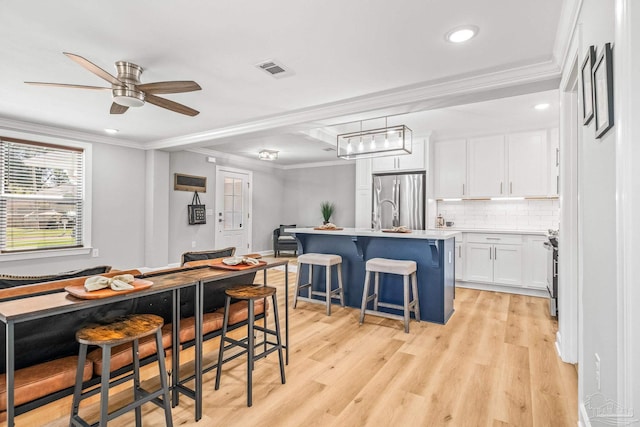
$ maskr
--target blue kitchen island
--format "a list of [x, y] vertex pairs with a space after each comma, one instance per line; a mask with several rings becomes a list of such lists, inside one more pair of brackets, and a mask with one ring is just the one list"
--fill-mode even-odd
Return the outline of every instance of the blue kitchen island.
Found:
[[[412, 260], [417, 262], [417, 274], [421, 319], [431, 322], [445, 324], [454, 312], [453, 302], [455, 294], [455, 237], [459, 232], [444, 230], [413, 230], [409, 233], [397, 233], [364, 229], [347, 228], [334, 230], [319, 230], [312, 228], [293, 228], [285, 230], [294, 234], [298, 242], [298, 253], [315, 253], [336, 254], [342, 256], [343, 282], [346, 305], [360, 309], [364, 282], [366, 261], [372, 258], [383, 258], [403, 260]], [[380, 300], [402, 305], [403, 297], [402, 277], [393, 275], [381, 275]], [[316, 267], [313, 271], [313, 283], [324, 290], [325, 270]], [[306, 264], [300, 273], [305, 280], [309, 272]], [[337, 287], [336, 274], [332, 274], [333, 288]], [[392, 313], [401, 314], [400, 310], [383, 309]]]

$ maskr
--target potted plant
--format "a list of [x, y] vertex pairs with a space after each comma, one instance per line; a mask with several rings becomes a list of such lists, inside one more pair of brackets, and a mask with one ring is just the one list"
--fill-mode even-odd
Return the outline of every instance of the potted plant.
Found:
[[323, 218], [323, 223], [325, 224], [329, 223], [330, 219], [333, 214], [335, 210], [335, 204], [327, 201], [323, 201], [321, 204], [321, 211]]

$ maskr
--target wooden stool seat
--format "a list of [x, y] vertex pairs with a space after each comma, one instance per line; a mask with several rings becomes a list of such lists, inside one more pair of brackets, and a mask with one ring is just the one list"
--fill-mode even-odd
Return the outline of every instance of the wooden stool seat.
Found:
[[253, 300], [265, 298], [272, 296], [276, 293], [276, 288], [267, 286], [243, 285], [238, 285], [233, 287], [226, 290], [225, 293], [232, 298], [236, 299], [245, 300]]
[[[236, 285], [225, 290], [226, 295], [223, 325], [218, 356], [217, 371], [215, 386], [215, 390], [219, 390], [222, 365], [227, 361], [232, 360], [247, 353], [247, 406], [252, 406], [252, 374], [255, 361], [266, 356], [274, 351], [278, 351], [281, 379], [281, 383], [285, 384], [284, 362], [282, 352], [283, 347], [281, 339], [276, 294], [276, 288], [267, 286], [251, 285]], [[230, 302], [232, 298], [246, 300], [248, 304], [247, 330], [247, 338], [239, 340], [234, 339], [227, 336], [227, 330], [229, 323]], [[271, 297], [273, 307], [275, 330], [267, 329], [266, 302], [264, 306], [265, 313], [264, 320], [264, 327], [255, 324], [255, 300]], [[236, 347], [245, 349], [224, 360], [224, 351]], [[263, 342], [255, 343], [254, 330], [264, 332]], [[256, 354], [255, 349], [264, 346], [262, 353]], [[268, 334], [275, 338], [275, 342], [267, 340]]]
[[[404, 321], [404, 329], [405, 333], [409, 333], [409, 328], [410, 310], [414, 313], [416, 320], [420, 322], [420, 312], [417, 285], [417, 262], [410, 260], [398, 260], [382, 258], [372, 258], [366, 262], [366, 270], [359, 324], [364, 322], [365, 314], [370, 314]], [[380, 288], [379, 277], [380, 273], [387, 274], [393, 274], [403, 276], [403, 304], [393, 304], [379, 301]], [[378, 307], [390, 308], [397, 310], [403, 310], [402, 316], [387, 312], [379, 311]], [[375, 281], [373, 294], [369, 296], [370, 276], [373, 272]], [[373, 309], [367, 309], [367, 304], [373, 300]], [[411, 278], [411, 290], [414, 298], [410, 301], [410, 288], [409, 281]]]
[[[345, 306], [344, 297], [344, 291], [342, 281], [342, 256], [334, 254], [310, 253], [306, 253], [298, 256], [298, 269], [294, 294], [294, 299], [293, 308], [296, 308], [298, 300], [308, 302], [325, 304], [327, 317], [331, 315], [331, 302], [333, 298], [339, 298], [340, 304], [343, 308]], [[313, 265], [324, 267], [326, 272], [325, 291], [313, 290]], [[337, 271], [338, 287], [332, 290], [332, 286], [331, 269], [335, 264]], [[303, 284], [300, 272], [304, 264], [308, 265], [309, 271], [308, 282]], [[307, 297], [299, 295], [300, 290], [307, 288], [308, 292]], [[320, 296], [325, 298], [325, 300], [314, 299], [313, 296]]]
[[[142, 414], [141, 407], [144, 403], [153, 402], [164, 409], [166, 426], [172, 427], [171, 403], [169, 396], [169, 389], [162, 342], [162, 327], [164, 322], [162, 317], [151, 314], [132, 314], [117, 319], [109, 324], [91, 326], [80, 329], [75, 333], [80, 346], [70, 421], [69, 426], [86, 426], [90, 425], [78, 414], [81, 400], [100, 393], [100, 411], [99, 426], [106, 426], [108, 422], [131, 410], [135, 410], [135, 423], [137, 427], [141, 426]], [[144, 338], [155, 333], [155, 340], [160, 381], [160, 389], [150, 392], [142, 388], [140, 382], [140, 362], [139, 339]], [[83, 373], [89, 345], [98, 345], [102, 351], [101, 387], [91, 388], [83, 391]], [[112, 348], [126, 343], [131, 343], [133, 369], [131, 373], [111, 380], [111, 365]], [[133, 379], [133, 391], [134, 401], [110, 413], [108, 403], [110, 387], [118, 385]]]
[[113, 346], [129, 342], [152, 334], [162, 327], [164, 323], [163, 317], [151, 314], [139, 314], [126, 316], [114, 322], [104, 325], [91, 326], [81, 329], [76, 332], [76, 338], [79, 343], [90, 345], [109, 345]]

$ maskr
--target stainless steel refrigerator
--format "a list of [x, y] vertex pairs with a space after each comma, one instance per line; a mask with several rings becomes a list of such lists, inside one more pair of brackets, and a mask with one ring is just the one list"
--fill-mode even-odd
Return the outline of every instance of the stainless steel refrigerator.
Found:
[[425, 172], [418, 173], [388, 174], [373, 174], [372, 209], [372, 224], [373, 228], [389, 229], [395, 226], [405, 226], [410, 229], [419, 230], [425, 229]]

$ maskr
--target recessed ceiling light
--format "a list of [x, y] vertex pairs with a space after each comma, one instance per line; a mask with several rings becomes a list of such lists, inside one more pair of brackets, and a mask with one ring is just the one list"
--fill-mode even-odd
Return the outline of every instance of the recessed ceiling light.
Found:
[[541, 103], [536, 105], [533, 107], [537, 110], [543, 110], [548, 109], [550, 105], [547, 103]]
[[106, 128], [105, 127], [104, 131], [109, 134], [116, 134], [120, 131], [118, 129]]
[[455, 43], [461, 43], [469, 40], [477, 35], [479, 31], [478, 27], [471, 25], [467, 25], [465, 26], [457, 27], [451, 30], [445, 35], [445, 39], [450, 42]]

